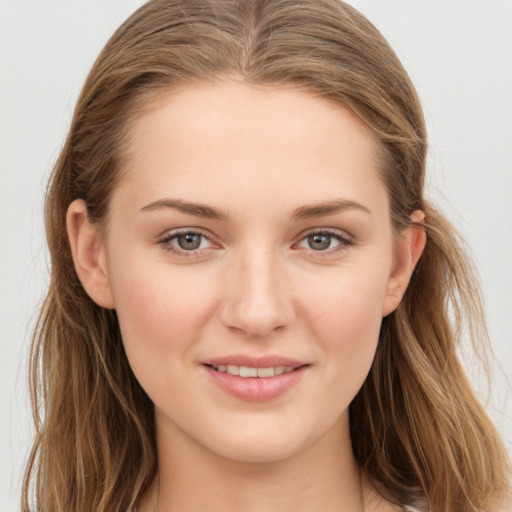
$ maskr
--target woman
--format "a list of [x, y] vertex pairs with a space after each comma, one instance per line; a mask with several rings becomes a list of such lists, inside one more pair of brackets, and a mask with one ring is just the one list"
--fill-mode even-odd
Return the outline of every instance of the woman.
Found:
[[442, 511], [499, 510], [508, 492], [508, 463], [503, 445], [467, 381], [456, 355], [458, 335], [465, 320], [477, 348], [485, 339], [479, 296], [453, 227], [422, 197], [427, 136], [416, 93], [398, 59], [374, 27], [352, 8], [336, 0], [308, 1], [152, 1], [129, 18], [110, 40], [93, 67], [79, 99], [71, 129], [48, 189], [46, 218], [53, 277], [32, 348], [34, 404], [42, 402], [44, 411], [26, 474], [23, 508], [29, 510], [29, 488], [34, 484], [37, 509], [66, 511], [307, 510], [391, 511], [407, 509]]

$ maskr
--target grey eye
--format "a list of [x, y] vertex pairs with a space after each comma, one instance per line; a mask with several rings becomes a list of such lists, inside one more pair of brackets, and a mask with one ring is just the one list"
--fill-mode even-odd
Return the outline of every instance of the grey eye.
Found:
[[176, 236], [177, 245], [182, 249], [186, 251], [192, 251], [198, 249], [201, 245], [202, 240], [203, 236], [201, 234], [193, 233], [187, 233]]
[[317, 234], [312, 234], [307, 237], [307, 241], [310, 248], [314, 250], [321, 251], [330, 248], [332, 239], [333, 238], [331, 235], [327, 234], [315, 233]]
[[210, 248], [214, 245], [207, 235], [205, 235], [197, 231], [184, 229], [179, 232], [172, 232], [166, 235], [160, 240], [158, 242], [162, 247], [165, 250], [178, 255], [185, 256], [190, 256], [195, 255], [204, 250]]

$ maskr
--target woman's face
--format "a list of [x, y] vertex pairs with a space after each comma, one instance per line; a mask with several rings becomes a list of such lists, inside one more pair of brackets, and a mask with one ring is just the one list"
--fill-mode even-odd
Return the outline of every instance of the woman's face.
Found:
[[231, 459], [249, 461], [271, 461], [286, 458], [310, 446], [339, 427], [348, 430], [347, 408], [367, 376], [375, 354], [382, 317], [395, 309], [403, 291], [394, 251], [387, 193], [378, 175], [374, 140], [361, 122], [348, 109], [293, 88], [258, 88], [234, 82], [186, 87], [162, 99], [158, 106], [135, 121], [124, 177], [113, 195], [103, 247], [111, 304], [116, 310], [128, 359], [138, 380], [155, 405], [158, 435], [185, 440], [200, 448]]

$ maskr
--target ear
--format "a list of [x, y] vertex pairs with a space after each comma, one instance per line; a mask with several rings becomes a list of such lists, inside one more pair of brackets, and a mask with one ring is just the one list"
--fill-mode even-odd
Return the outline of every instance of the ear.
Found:
[[79, 199], [72, 202], [68, 208], [66, 217], [68, 238], [71, 248], [75, 270], [84, 288], [90, 297], [99, 305], [105, 308], [114, 309], [114, 301], [108, 276], [105, 249], [101, 234], [89, 221], [85, 201]]
[[388, 315], [396, 309], [400, 303], [409, 283], [415, 267], [424, 249], [426, 242], [426, 234], [422, 226], [425, 216], [422, 211], [418, 210], [411, 215], [411, 224], [401, 232], [398, 240], [394, 266], [388, 280], [386, 294], [383, 304], [382, 316], [384, 317]]

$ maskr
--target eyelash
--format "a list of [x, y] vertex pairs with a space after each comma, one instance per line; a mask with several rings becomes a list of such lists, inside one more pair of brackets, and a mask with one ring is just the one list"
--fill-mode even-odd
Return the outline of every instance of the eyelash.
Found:
[[[352, 240], [338, 231], [333, 229], [324, 228], [322, 229], [315, 229], [303, 234], [298, 242], [294, 243], [291, 247], [295, 247], [309, 237], [317, 235], [330, 237], [335, 239], [339, 244], [333, 248], [325, 250], [306, 249], [309, 253], [315, 257], [327, 257], [340, 252], [344, 250], [355, 243]], [[182, 235], [196, 235], [208, 240], [211, 244], [215, 245], [208, 235], [199, 230], [190, 228], [183, 228], [167, 234], [157, 242], [165, 251], [183, 257], [192, 257], [197, 256], [199, 252], [206, 249], [198, 249], [188, 251], [184, 249], [177, 249], [170, 242]]]
[[176, 239], [180, 236], [185, 235], [197, 235], [202, 237], [207, 240], [212, 244], [214, 244], [210, 238], [210, 237], [205, 234], [201, 231], [196, 229], [190, 228], [185, 228], [173, 231], [167, 234], [160, 239], [159, 239], [157, 243], [162, 246], [165, 251], [179, 256], [186, 257], [190, 257], [197, 256], [200, 249], [189, 251], [182, 249], [175, 248], [171, 243], [172, 240]]
[[311, 256], [316, 257], [325, 258], [338, 254], [354, 244], [354, 242], [340, 231], [333, 229], [324, 228], [320, 229], [314, 229], [302, 235], [299, 241], [292, 245], [296, 246], [305, 240], [309, 237], [319, 235], [334, 238], [339, 244], [333, 248], [325, 250], [316, 250], [309, 248], [306, 249]]

